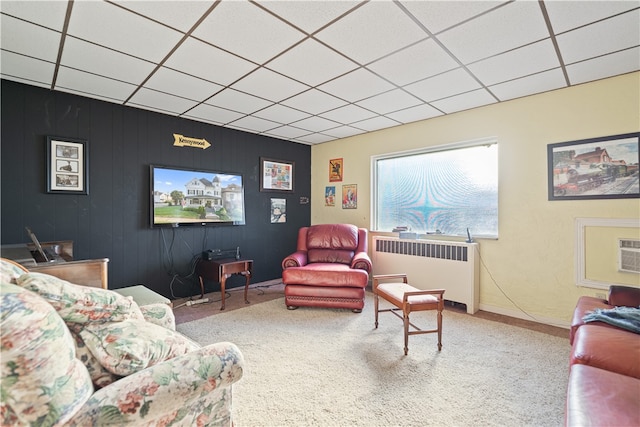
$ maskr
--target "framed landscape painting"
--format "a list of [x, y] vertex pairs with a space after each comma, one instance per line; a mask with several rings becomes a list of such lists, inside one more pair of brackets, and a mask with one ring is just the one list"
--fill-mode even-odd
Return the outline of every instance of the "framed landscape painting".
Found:
[[558, 143], [548, 145], [548, 200], [614, 199], [623, 198], [640, 198], [639, 170], [638, 172], [639, 158], [640, 132], [624, 134]]

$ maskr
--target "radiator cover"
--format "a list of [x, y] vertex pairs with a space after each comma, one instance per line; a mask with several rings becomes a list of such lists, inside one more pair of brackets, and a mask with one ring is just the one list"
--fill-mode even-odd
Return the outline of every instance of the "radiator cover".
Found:
[[373, 247], [372, 260], [374, 274], [406, 273], [410, 284], [419, 289], [445, 289], [444, 300], [465, 304], [468, 313], [472, 314], [478, 311], [479, 301], [479, 245], [475, 243], [454, 242], [431, 240], [416, 240], [400, 239], [391, 237], [373, 236]]

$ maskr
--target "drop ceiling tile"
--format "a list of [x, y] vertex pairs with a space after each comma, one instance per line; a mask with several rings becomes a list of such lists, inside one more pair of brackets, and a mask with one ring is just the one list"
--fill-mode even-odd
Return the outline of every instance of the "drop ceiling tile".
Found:
[[448, 114], [491, 104], [497, 102], [485, 89], [480, 89], [467, 93], [436, 101], [432, 103], [434, 107]]
[[360, 100], [357, 104], [362, 107], [381, 114], [386, 114], [395, 111], [407, 108], [421, 104], [422, 101], [401, 89], [396, 89], [361, 101]]
[[234, 126], [241, 127], [245, 129], [249, 129], [255, 132], [262, 132], [282, 126], [281, 124], [267, 120], [256, 117], [250, 116], [246, 116], [236, 120], [231, 124]]
[[0, 74], [2, 78], [42, 87], [50, 88], [51, 86], [55, 67], [53, 63], [47, 62], [8, 52], [4, 50], [0, 52]]
[[189, 38], [168, 58], [164, 65], [170, 68], [225, 86], [230, 84], [255, 69], [255, 65], [238, 57], [202, 42], [192, 38]]
[[485, 85], [490, 85], [547, 70], [561, 66], [551, 40], [547, 39], [542, 41], [479, 61], [468, 66], [468, 69]]
[[534, 1], [515, 1], [484, 15], [439, 34], [438, 38], [462, 63], [467, 64], [530, 43], [549, 37], [545, 22], [538, 3]]
[[578, 84], [640, 70], [640, 47], [637, 47], [619, 52], [585, 61], [580, 62], [567, 66], [567, 71], [571, 84]]
[[[59, 32], [47, 29], [40, 26], [2, 15], [0, 21], [0, 45], [2, 49], [44, 60], [55, 62], [57, 58], [61, 36]], [[29, 32], [29, 37], [24, 37], [23, 34]]]
[[639, 6], [638, 1], [583, 1], [579, 2], [571, 1], [549, 1], [545, 2], [551, 24], [555, 33], [561, 33], [623, 12], [628, 11]]
[[422, 104], [417, 106], [387, 114], [386, 116], [401, 123], [409, 123], [413, 122], [427, 119], [443, 115], [444, 114], [431, 106], [426, 104]]
[[176, 114], [180, 114], [197, 105], [196, 101], [178, 97], [153, 90], [142, 88], [136, 92], [127, 104], [133, 104], [141, 106], [151, 107]]
[[339, 126], [339, 127], [331, 129], [326, 130], [322, 133], [336, 138], [344, 138], [356, 135], [363, 133], [362, 129], [357, 129], [350, 126]]
[[164, 92], [170, 94], [198, 101], [203, 101], [224, 88], [214, 83], [164, 67], [160, 67], [145, 84], [146, 88]]
[[309, 134], [309, 131], [298, 128], [291, 126], [282, 126], [266, 131], [265, 134], [276, 137], [289, 139], [294, 138], [298, 138]]
[[286, 100], [282, 102], [282, 104], [313, 114], [317, 114], [340, 107], [346, 104], [346, 102], [337, 98], [315, 89], [312, 89], [307, 91]]
[[412, 83], [417, 81], [460, 66], [455, 60], [431, 39], [429, 39], [407, 48], [392, 55], [386, 57], [367, 66], [367, 68], [378, 74], [397, 85], [401, 86]]
[[233, 86], [235, 89], [261, 97], [274, 102], [278, 102], [282, 100], [290, 97], [307, 89], [307, 86], [281, 75], [266, 69], [260, 68], [246, 77], [237, 82]]
[[449, 97], [461, 93], [470, 91], [479, 88], [480, 84], [463, 69], [459, 68], [404, 87], [406, 90], [423, 100], [429, 102], [439, 99]]
[[351, 104], [320, 114], [320, 116], [340, 123], [351, 123], [370, 118], [377, 115], [377, 114], [356, 105]]
[[314, 144], [318, 144], [330, 141], [336, 138], [332, 137], [318, 133], [311, 134], [296, 138], [295, 141], [301, 143], [313, 145]]
[[201, 104], [186, 112], [185, 112], [184, 116], [189, 118], [200, 119], [210, 122], [221, 124], [226, 124], [244, 116], [244, 114], [228, 110], [205, 104]]
[[562, 88], [567, 86], [562, 70], [559, 67], [555, 69], [509, 81], [491, 86], [488, 89], [496, 95], [500, 101], [504, 101], [512, 99]]
[[7, 14], [48, 28], [60, 32], [63, 30], [67, 7], [67, 2], [61, 1], [10, 1], [2, 0], [0, 3], [0, 10], [3, 14]]
[[571, 64], [578, 61], [595, 57], [615, 51], [640, 45], [640, 8], [631, 12], [562, 34], [556, 38], [565, 64]]
[[182, 38], [183, 34], [152, 21], [129, 12], [111, 3], [91, 1], [76, 1], [73, 7], [67, 34], [144, 59], [156, 62], [161, 61]]
[[393, 89], [394, 86], [362, 67], [361, 68], [354, 71], [318, 87], [321, 90], [351, 102], [355, 102], [368, 97]]
[[231, 110], [249, 114], [273, 104], [271, 102], [254, 96], [231, 89], [225, 89], [206, 101], [207, 104], [212, 105]]
[[92, 44], [71, 37], [67, 37], [65, 43], [61, 60], [62, 65], [91, 73], [121, 80], [129, 83], [138, 84], [144, 80], [151, 72], [154, 68], [154, 64]]
[[213, 2], [180, 0], [179, 1], [167, 0], [162, 1], [161, 8], [156, 1], [139, 1], [119, 0], [118, 5], [165, 24], [184, 33], [191, 29], [212, 4]]
[[342, 74], [355, 69], [358, 65], [328, 48], [313, 39], [309, 39], [299, 44], [274, 60], [268, 63], [267, 67], [275, 71], [311, 86], [316, 86]]
[[316, 1], [281, 1], [261, 0], [256, 2], [276, 14], [308, 34], [311, 34], [329, 23], [359, 4], [359, 0], [324, 1], [320, 2]]
[[504, 1], [403, 1], [399, 2], [426, 27], [431, 33], [436, 34], [459, 23], [472, 18], [486, 12], [491, 9], [505, 3]]
[[250, 2], [228, 1], [222, 1], [213, 11], [195, 30], [192, 35], [253, 62], [261, 64], [267, 61], [304, 38], [304, 34], [283, 22]]
[[309, 117], [310, 115], [304, 112], [279, 104], [274, 104], [253, 114], [256, 116], [265, 119], [280, 123], [284, 123], [286, 124]]
[[308, 118], [292, 123], [293, 126], [313, 132], [321, 132], [324, 130], [334, 128], [341, 124], [321, 117], [313, 116]]
[[357, 62], [363, 65], [380, 58], [413, 43], [426, 38], [425, 32], [414, 22], [394, 3], [378, 1], [366, 3], [327, 28], [317, 33], [316, 38], [326, 43], [347, 56], [352, 58]]
[[123, 102], [135, 91], [136, 86], [131, 84], [89, 73], [83, 72], [73, 69], [65, 67], [60, 67], [58, 73], [55, 90], [69, 92], [119, 103]]
[[359, 129], [362, 129], [366, 131], [373, 131], [377, 130], [391, 127], [399, 125], [400, 123], [386, 117], [382, 116], [378, 116], [373, 118], [354, 123], [351, 125]]

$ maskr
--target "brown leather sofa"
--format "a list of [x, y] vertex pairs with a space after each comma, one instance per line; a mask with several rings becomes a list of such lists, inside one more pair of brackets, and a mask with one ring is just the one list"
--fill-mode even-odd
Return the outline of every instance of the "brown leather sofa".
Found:
[[361, 312], [364, 306], [366, 288], [372, 268], [370, 258], [367, 252], [368, 242], [368, 233], [366, 229], [347, 224], [322, 224], [301, 228], [298, 233], [297, 250], [282, 261], [283, 281], [285, 285], [285, 303], [290, 310], [303, 306], [350, 309], [356, 312]]
[[640, 304], [640, 288], [611, 285], [607, 300], [586, 296], [580, 298], [575, 308], [571, 327], [570, 340], [572, 347], [570, 359], [570, 371], [567, 395], [565, 425], [570, 426], [640, 426], [640, 335], [628, 330], [617, 327], [605, 322], [597, 321], [585, 323], [583, 316], [597, 309], [610, 309], [621, 306], [638, 308]]

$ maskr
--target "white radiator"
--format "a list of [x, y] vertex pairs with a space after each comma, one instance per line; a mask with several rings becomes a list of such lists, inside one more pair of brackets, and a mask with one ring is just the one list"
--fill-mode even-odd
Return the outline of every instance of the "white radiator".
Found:
[[479, 245], [475, 243], [469, 243], [426, 240], [412, 240], [389, 237], [375, 236], [373, 240], [373, 247], [372, 260], [374, 274], [407, 273], [409, 284], [419, 289], [445, 289], [445, 300], [466, 304], [467, 312], [472, 314], [478, 311], [479, 301]]

